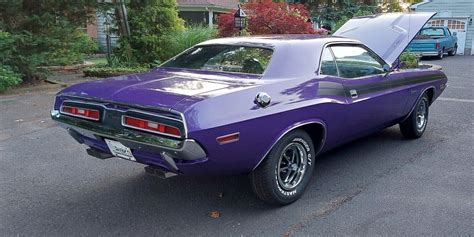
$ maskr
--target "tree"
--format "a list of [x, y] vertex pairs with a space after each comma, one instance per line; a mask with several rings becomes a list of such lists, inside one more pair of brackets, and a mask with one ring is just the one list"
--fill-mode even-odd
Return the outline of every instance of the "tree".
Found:
[[142, 64], [151, 63], [157, 60], [163, 60], [167, 58], [166, 45], [169, 44], [168, 38], [163, 36], [184, 30], [184, 21], [178, 16], [176, 0], [131, 0], [127, 6], [128, 12], [128, 17], [130, 29], [130, 37], [121, 37], [119, 42], [120, 46], [118, 50], [118, 54], [124, 61], [140, 63]]
[[[263, 1], [243, 4], [243, 8], [247, 14], [248, 18], [248, 25], [246, 32], [253, 34], [287, 34], [316, 33], [308, 19], [310, 19], [309, 12], [303, 4], [297, 4], [277, 3], [270, 0], [261, 0]], [[221, 14], [218, 21], [219, 27], [220, 36], [231, 36], [237, 34], [238, 30], [234, 28], [234, 23], [233, 12], [225, 14]]]
[[[0, 1], [0, 30], [7, 32], [12, 43], [8, 49], [4, 49], [0, 49], [1, 63], [9, 66], [17, 72], [21, 72], [24, 78], [28, 81], [42, 76], [37, 66], [49, 65], [68, 64], [82, 61], [84, 54], [97, 47], [91, 39], [77, 28], [85, 26], [87, 21], [92, 19], [94, 10], [98, 5], [97, 0], [66, 0], [62, 1], [46, 0], [9, 0], [5, 1]], [[7, 50], [11, 53], [4, 51]]]

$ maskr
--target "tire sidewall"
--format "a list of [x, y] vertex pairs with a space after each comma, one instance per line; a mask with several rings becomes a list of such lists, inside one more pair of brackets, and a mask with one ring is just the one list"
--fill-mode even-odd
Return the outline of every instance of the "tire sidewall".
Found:
[[[295, 130], [281, 139], [278, 143], [272, 150], [267, 158], [271, 159], [271, 167], [273, 167], [274, 172], [272, 172], [272, 185], [273, 192], [280, 202], [285, 203], [290, 203], [298, 199], [303, 193], [307, 185], [311, 178], [314, 167], [315, 157], [316, 153], [311, 139], [307, 133], [303, 131], [299, 130]], [[307, 154], [307, 165], [304, 176], [299, 184], [294, 188], [290, 190], [286, 190], [281, 187], [278, 181], [278, 175], [277, 167], [279, 164], [279, 159], [281, 154], [286, 146], [291, 142], [295, 142], [301, 144], [304, 148]]]
[[[421, 136], [423, 134], [427, 127], [429, 120], [429, 100], [426, 94], [424, 94], [419, 100], [412, 114], [412, 120], [413, 128], [417, 136]], [[420, 105], [423, 101], [427, 104], [426, 105], [425, 124], [422, 130], [419, 130], [417, 126], [417, 111]]]

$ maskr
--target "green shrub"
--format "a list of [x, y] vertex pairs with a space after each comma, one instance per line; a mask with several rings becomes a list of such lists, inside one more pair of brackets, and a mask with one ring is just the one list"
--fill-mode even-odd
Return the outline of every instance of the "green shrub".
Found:
[[403, 52], [400, 56], [400, 67], [403, 68], [418, 68], [419, 66], [419, 60], [416, 54], [409, 52]]
[[101, 78], [117, 76], [136, 73], [144, 72], [149, 70], [149, 68], [143, 67], [131, 67], [123, 66], [109, 67], [105, 65], [98, 65], [98, 66], [87, 68], [83, 70], [84, 75], [88, 77], [99, 77]]
[[[42, 78], [46, 75], [45, 69], [39, 66], [62, 65], [68, 65], [82, 62], [84, 58], [84, 54], [90, 53], [97, 49], [97, 44], [89, 38], [86, 34], [79, 30], [93, 14], [95, 7], [99, 5], [97, 1], [92, 0], [70, 1], [66, 4], [62, 1], [47, 1], [24, 0], [20, 1], [0, 1], [0, 52], [1, 63], [10, 66], [22, 74], [23, 79], [26, 81]], [[15, 22], [10, 20], [15, 18]]]
[[1, 93], [12, 87], [17, 85], [21, 83], [22, 82], [21, 75], [15, 72], [8, 67], [3, 65], [4, 66], [0, 66], [0, 93]]
[[161, 36], [170, 34], [174, 32], [182, 32], [184, 29], [184, 21], [178, 16], [176, 0], [131, 0], [127, 6], [130, 31], [130, 37], [121, 37], [119, 41], [120, 47], [116, 49], [116, 53], [121, 59], [121, 61], [140, 64], [149, 64], [157, 60], [163, 61], [169, 53], [167, 51], [170, 43], [167, 38]]
[[163, 55], [166, 57], [161, 60], [166, 60], [191, 47], [199, 43], [212, 38], [216, 37], [218, 33], [217, 29], [211, 28], [207, 26], [199, 25], [188, 26], [183, 32], [174, 32], [169, 34], [165, 36], [166, 39], [169, 43], [166, 48], [166, 54]]

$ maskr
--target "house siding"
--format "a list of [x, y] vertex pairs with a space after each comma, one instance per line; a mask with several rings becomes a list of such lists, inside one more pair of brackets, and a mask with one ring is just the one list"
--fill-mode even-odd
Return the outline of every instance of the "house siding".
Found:
[[[469, 17], [470, 19], [474, 17], [474, 0], [433, 0], [423, 4], [418, 5], [415, 11], [418, 12], [436, 12], [442, 15], [452, 13], [447, 17], [454, 17], [452, 18], [460, 17], [464, 18]], [[465, 49], [464, 51], [466, 55], [474, 54], [473, 44], [474, 36], [474, 23], [470, 25], [468, 20], [467, 24]]]
[[[98, 12], [96, 14], [97, 40], [100, 46], [100, 51], [102, 52], [106, 52], [106, 36], [104, 24], [105, 20], [105, 16], [102, 14]], [[118, 45], [117, 44], [118, 36], [113, 34], [111, 36], [111, 47], [114, 48]]]

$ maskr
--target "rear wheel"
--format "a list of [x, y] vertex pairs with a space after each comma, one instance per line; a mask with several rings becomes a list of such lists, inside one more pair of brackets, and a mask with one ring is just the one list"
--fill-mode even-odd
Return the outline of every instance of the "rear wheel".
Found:
[[414, 139], [421, 137], [426, 129], [428, 121], [429, 109], [429, 99], [427, 93], [424, 93], [407, 119], [399, 125], [402, 135], [407, 138]]
[[439, 59], [443, 59], [444, 55], [444, 47], [439, 53], [437, 57]]
[[453, 49], [450, 51], [448, 53], [449, 56], [455, 56], [457, 52], [457, 45], [455, 45]]
[[313, 170], [315, 153], [314, 146], [310, 137], [305, 131], [299, 129], [291, 132], [286, 135], [278, 141], [261, 164], [250, 175], [252, 188], [256, 195], [262, 200], [269, 203], [277, 205], [287, 205], [299, 199], [303, 193], [311, 177]]

